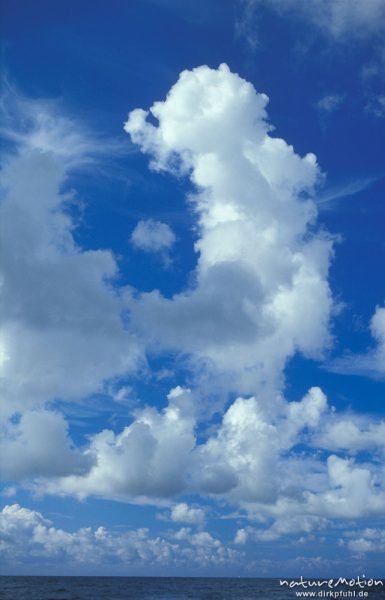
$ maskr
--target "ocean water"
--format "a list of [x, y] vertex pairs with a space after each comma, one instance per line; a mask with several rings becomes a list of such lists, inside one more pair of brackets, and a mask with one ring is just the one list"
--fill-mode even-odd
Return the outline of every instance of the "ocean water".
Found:
[[366, 588], [368, 596], [364, 596], [359, 588], [350, 589], [339, 587], [332, 590], [334, 594], [339, 590], [340, 596], [318, 595], [319, 591], [328, 592], [325, 587], [308, 590], [313, 595], [303, 596], [303, 588], [289, 589], [280, 585], [279, 579], [213, 578], [123, 577], [66, 577], [54, 576], [50, 577], [2, 576], [0, 580], [0, 600], [7, 600], [271, 600], [288, 600], [300, 597], [347, 598], [367, 598], [371, 600], [385, 599], [385, 587]]

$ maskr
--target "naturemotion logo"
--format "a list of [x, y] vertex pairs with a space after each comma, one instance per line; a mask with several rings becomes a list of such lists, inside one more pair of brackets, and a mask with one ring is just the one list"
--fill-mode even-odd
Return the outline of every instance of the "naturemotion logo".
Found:
[[302, 575], [299, 579], [280, 579], [280, 586], [285, 586], [291, 589], [295, 590], [296, 597], [309, 598], [368, 598], [370, 589], [384, 586], [384, 582], [381, 579], [367, 578], [363, 575], [356, 578], [345, 578], [341, 577], [336, 579], [304, 579]]

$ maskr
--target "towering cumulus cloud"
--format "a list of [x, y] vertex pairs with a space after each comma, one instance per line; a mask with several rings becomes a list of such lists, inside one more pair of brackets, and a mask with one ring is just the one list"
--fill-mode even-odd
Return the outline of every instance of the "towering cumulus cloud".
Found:
[[[195, 245], [198, 257], [194, 283], [191, 288], [176, 295], [170, 300], [162, 297], [157, 291], [143, 295], [133, 307], [134, 317], [150, 341], [190, 355], [213, 372], [226, 373], [237, 386], [238, 391], [254, 391], [263, 382], [271, 383], [279, 379], [286, 360], [297, 351], [313, 357], [318, 355], [328, 342], [328, 324], [332, 303], [327, 277], [331, 251], [331, 239], [315, 230], [316, 208], [310, 196], [319, 175], [316, 157], [311, 153], [302, 158], [283, 140], [272, 136], [266, 120], [267, 95], [257, 93], [252, 85], [233, 73], [223, 63], [217, 71], [204, 66], [182, 73], [164, 102], [156, 102], [148, 112], [138, 109], [131, 112], [125, 127], [133, 142], [152, 157], [152, 169], [188, 175], [196, 190], [190, 198], [198, 219], [198, 238]], [[156, 127], [146, 118], [150, 115], [158, 120]]]

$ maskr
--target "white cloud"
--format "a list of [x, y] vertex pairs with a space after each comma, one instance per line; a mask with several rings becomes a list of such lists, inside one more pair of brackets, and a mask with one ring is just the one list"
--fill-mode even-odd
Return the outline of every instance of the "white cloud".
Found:
[[385, 377], [385, 308], [377, 306], [370, 323], [370, 331], [376, 343], [376, 345], [365, 353], [359, 354], [348, 354], [336, 359], [328, 365], [328, 369], [335, 372], [345, 374], [360, 374], [381, 379]]
[[[275, 521], [269, 528], [254, 535], [261, 539], [273, 539], [296, 530], [305, 532], [323, 527], [326, 518], [346, 517], [351, 518], [383, 514], [385, 510], [385, 472], [377, 464], [360, 464], [331, 455], [326, 464], [316, 455], [317, 437], [330, 416], [325, 397], [319, 388], [314, 388], [299, 402], [286, 403], [281, 399], [279, 406], [271, 407], [253, 398], [238, 398], [227, 410], [219, 427], [203, 442], [199, 443], [194, 432], [196, 424], [191, 393], [180, 389], [170, 394], [168, 407], [161, 412], [149, 408], [138, 411], [134, 422], [119, 434], [106, 430], [92, 437], [87, 455], [93, 457], [94, 463], [88, 472], [37, 482], [37, 490], [83, 498], [90, 495], [126, 500], [158, 503], [177, 494], [188, 493], [207, 495], [245, 508], [251, 519], [262, 518]], [[181, 502], [171, 509], [172, 521], [203, 525], [204, 511]], [[306, 445], [311, 455], [297, 455], [295, 449], [298, 444]]]
[[154, 253], [168, 251], [172, 247], [175, 242], [175, 235], [169, 225], [165, 223], [151, 219], [139, 221], [133, 231], [130, 238], [133, 245], [135, 247], [146, 252]]
[[[197, 494], [242, 507], [251, 520], [261, 520], [266, 524], [252, 533], [252, 538], [267, 541], [295, 532], [308, 532], [325, 527], [325, 519], [366, 517], [385, 513], [385, 472], [381, 464], [356, 462], [331, 455], [325, 463], [316, 450], [321, 447], [333, 448], [334, 429], [330, 440], [325, 433], [335, 417], [327, 406], [326, 398], [319, 388], [312, 388], [300, 402], [277, 401], [275, 405], [269, 405], [254, 398], [238, 398], [227, 410], [220, 425], [201, 442], [197, 438], [194, 398], [191, 392], [178, 388], [169, 393], [169, 404], [163, 411], [147, 408], [136, 412], [135, 420], [118, 435], [108, 429], [93, 436], [85, 453], [92, 464], [87, 472], [46, 479], [37, 479], [34, 484], [36, 491], [84, 498], [90, 495], [130, 501], [163, 504], [177, 494]], [[335, 444], [352, 451], [364, 449], [377, 450], [381, 429], [373, 427], [371, 434], [349, 433]], [[203, 526], [204, 510], [181, 502], [171, 508], [171, 521]], [[297, 452], [299, 444], [307, 451]], [[238, 544], [246, 536], [236, 538]]]
[[384, 117], [385, 113], [385, 95], [379, 95], [371, 94], [368, 99], [367, 105], [366, 106], [366, 110], [370, 113], [379, 118]]
[[161, 412], [149, 407], [136, 411], [134, 421], [119, 434], [107, 429], [93, 436], [87, 453], [94, 459], [94, 464], [85, 475], [73, 475], [44, 483], [42, 489], [54, 493], [74, 495], [83, 498], [89, 495], [95, 495], [118, 499], [135, 499], [140, 502], [151, 497], [155, 501], [160, 498], [171, 497], [186, 490], [189, 465], [192, 459], [191, 455], [196, 442], [194, 432], [195, 423], [190, 392], [178, 388], [170, 393], [168, 406]]
[[384, 29], [385, 4], [384, 0], [371, 0], [367, 3], [360, 0], [335, 0], [331, 2], [324, 2], [321, 0], [301, 1], [295, 0], [294, 1], [312, 22], [316, 25], [324, 28], [336, 38], [341, 35], [355, 36], [366, 35], [370, 35], [374, 32]]
[[203, 547], [221, 547], [221, 542], [213, 537], [209, 532], [205, 531], [201, 531], [192, 535], [190, 539], [190, 543], [194, 546]]
[[[319, 34], [323, 49], [335, 50], [336, 46], [348, 53], [350, 62], [356, 65], [356, 74], [362, 73], [362, 87], [357, 86], [357, 93], [363, 101], [364, 110], [379, 118], [385, 115], [385, 95], [378, 92], [383, 86], [385, 71], [385, 47], [383, 42], [385, 30], [385, 0], [237, 0], [237, 16], [235, 22], [235, 34], [253, 53], [258, 46], [260, 34], [263, 30], [266, 10], [282, 20], [288, 30], [298, 31], [297, 40], [292, 46], [293, 52], [305, 44], [306, 51], [304, 57], [314, 53], [312, 43]], [[336, 109], [340, 103], [337, 94], [330, 94], [322, 99], [318, 108], [326, 115], [328, 111]], [[362, 53], [357, 53], [353, 44], [362, 43]], [[310, 37], [301, 33], [306, 30], [311, 32]]]
[[377, 358], [377, 364], [382, 366], [383, 369], [385, 369], [385, 307], [377, 307], [371, 321], [371, 331], [373, 336], [376, 340], [378, 344], [376, 352]]
[[192, 528], [182, 527], [173, 534], [173, 537], [178, 540], [185, 540], [189, 538], [191, 534], [191, 529]]
[[327, 460], [329, 485], [330, 489], [318, 494], [311, 493], [307, 494], [308, 508], [314, 514], [323, 515], [327, 517], [357, 518], [368, 516], [383, 515], [385, 511], [385, 472], [383, 468], [372, 464], [357, 464], [351, 459], [346, 459], [331, 455]]
[[339, 450], [343, 449], [353, 453], [359, 452], [365, 450], [385, 449], [385, 421], [373, 422], [366, 419], [356, 417], [352, 415], [349, 417], [340, 415], [333, 419], [327, 420], [324, 425], [323, 430], [313, 441], [314, 445], [332, 450]]
[[385, 0], [332, 0], [328, 1], [322, 0], [240, 0], [240, 11], [236, 27], [237, 35], [245, 38], [251, 47], [255, 47], [258, 39], [258, 15], [261, 7], [268, 7], [273, 10], [279, 15], [287, 16], [293, 13], [304, 18], [315, 27], [332, 38], [336, 41], [344, 41], [349, 38], [369, 37], [384, 30]]
[[0, 523], [3, 534], [1, 545], [4, 564], [11, 566], [22, 560], [28, 564], [38, 557], [40, 564], [47, 564], [60, 558], [60, 563], [74, 568], [77, 564], [92, 566], [104, 569], [113, 563], [118, 568], [125, 569], [134, 566], [158, 565], [162, 567], [177, 565], [192, 566], [214, 566], [238, 563], [241, 555], [237, 552], [225, 546], [206, 532], [202, 532], [179, 543], [172, 542], [159, 536], [154, 537], [150, 536], [148, 529], [137, 529], [121, 533], [113, 533], [102, 526], [92, 529], [88, 527], [71, 532], [56, 528], [38, 512], [27, 509], [16, 504], [5, 506], [0, 515]]
[[327, 187], [319, 194], [317, 196], [317, 205], [321, 210], [333, 207], [335, 201], [354, 196], [369, 188], [382, 177], [375, 176], [368, 176], [366, 177], [362, 177]]
[[208, 365], [212, 373], [226, 374], [238, 391], [254, 391], [258, 381], [266, 380], [274, 387], [287, 359], [298, 350], [308, 356], [318, 356], [329, 341], [328, 323], [332, 304], [327, 278], [332, 242], [324, 233], [310, 233], [317, 215], [316, 206], [309, 196], [320, 174], [314, 155], [298, 156], [284, 140], [270, 136], [265, 111], [267, 96], [256, 93], [253, 86], [229, 71], [225, 64], [216, 70], [203, 67], [183, 72], [164, 102], [156, 102], [149, 111], [159, 121], [156, 127], [146, 120], [147, 113], [139, 108], [131, 112], [125, 127], [133, 142], [152, 157], [151, 165], [155, 169], [188, 174], [195, 190], [190, 200], [195, 210], [199, 225], [195, 248], [199, 255], [194, 285], [168, 300], [155, 291], [141, 296], [132, 306], [133, 317], [150, 344], [187, 353], [192, 360]]
[[314, 389], [299, 403], [286, 404], [283, 401], [274, 417], [270, 411], [254, 398], [238, 398], [230, 407], [224, 416], [219, 431], [197, 450], [200, 461], [200, 467], [196, 473], [201, 489], [214, 494], [227, 494], [230, 500], [237, 503], [250, 503], [257, 502], [273, 504], [287, 483], [288, 475], [286, 461], [281, 461], [280, 457], [299, 441], [301, 431], [306, 427], [315, 427], [326, 407], [326, 400], [320, 389]]
[[76, 472], [82, 473], [88, 470], [92, 463], [92, 458], [73, 447], [68, 435], [68, 425], [64, 418], [61, 414], [46, 410], [24, 411], [17, 423], [9, 422], [4, 426], [1, 437], [1, 469], [3, 479], [13, 480], [38, 476], [42, 477], [61, 476]]
[[248, 531], [244, 528], [242, 528], [237, 530], [234, 540], [234, 544], [239, 545], [243, 545], [248, 541], [249, 537]]
[[[332, 249], [332, 239], [316, 229], [317, 210], [311, 195], [320, 173], [313, 154], [300, 158], [284, 140], [270, 136], [265, 113], [267, 98], [223, 65], [217, 71], [205, 67], [183, 72], [164, 102], [155, 103], [150, 112], [158, 119], [158, 127], [147, 121], [145, 110], [132, 111], [125, 127], [135, 143], [151, 155], [153, 168], [188, 175], [195, 190], [189, 199], [197, 218], [197, 266], [189, 287], [168, 300], [156, 291], [135, 297], [113, 285], [118, 266], [110, 250], [83, 250], [74, 242], [73, 224], [60, 191], [70, 163], [51, 149], [26, 146], [6, 164], [4, 172], [7, 194], [0, 211], [10, 225], [4, 236], [3, 284], [1, 337], [6, 416], [21, 412], [20, 419], [6, 422], [3, 440], [9, 478], [24, 477], [36, 491], [79, 497], [95, 496], [127, 501], [157, 503], [170, 509], [171, 521], [204, 526], [204, 509], [174, 500], [183, 493], [198, 494], [243, 508], [250, 520], [264, 521], [262, 531], [244, 529], [235, 536], [236, 544], [246, 543], [247, 536], [267, 541], [296, 531], [307, 532], [324, 527], [325, 519], [379, 515], [385, 512], [384, 472], [381, 466], [329, 456], [327, 463], [317, 450], [379, 450], [382, 426], [356, 422], [344, 428], [347, 418], [333, 417], [322, 390], [313, 386], [300, 402], [286, 402], [282, 394], [284, 365], [297, 352], [318, 358], [330, 342], [329, 321], [333, 304], [327, 278]], [[119, 432], [107, 428], [89, 436], [87, 447], [74, 450], [63, 417], [48, 410], [47, 403], [59, 399], [76, 401], [104, 388], [111, 391], [107, 380], [136, 371], [145, 345], [160, 352], [172, 349], [188, 357], [196, 378], [192, 390], [178, 386], [169, 392], [167, 405], [163, 410], [147, 407], [135, 411], [131, 424]], [[151, 539], [142, 529], [118, 540], [103, 529], [67, 533], [48, 526], [37, 513], [19, 513], [16, 507], [5, 518], [27, 529], [39, 551], [56, 552], [57, 538], [68, 548], [78, 547], [86, 555], [92, 540], [118, 548], [122, 557], [137, 555], [144, 560], [175, 555], [172, 544]], [[211, 533], [183, 528], [174, 537], [189, 545], [182, 555], [207, 564], [228, 560], [232, 556]], [[236, 390], [237, 394], [217, 425], [207, 422], [198, 430], [198, 418], [209, 419], [212, 412], [199, 377], [204, 369], [213, 392]], [[371, 356], [382, 357], [385, 309], [377, 309], [371, 325], [379, 346]], [[138, 337], [133, 336], [122, 321], [122, 311], [129, 309]], [[124, 401], [131, 388], [119, 382], [116, 401]], [[37, 436], [43, 426], [46, 438]]]
[[335, 111], [340, 107], [343, 100], [343, 96], [336, 94], [329, 94], [320, 98], [317, 103], [317, 107], [321, 112], [325, 114], [329, 114]]
[[[3, 229], [1, 239], [1, 295], [0, 352], [3, 393], [2, 413], [6, 416], [25, 409], [39, 407], [54, 399], [77, 400], [101, 389], [105, 380], [136, 369], [140, 355], [138, 343], [124, 326], [121, 316], [124, 307], [123, 296], [114, 289], [113, 283], [118, 267], [110, 250], [84, 250], [76, 244], [73, 234], [76, 224], [70, 215], [72, 197], [62, 192], [62, 187], [68, 180], [69, 170], [83, 160], [88, 145], [78, 133], [74, 124], [66, 121], [66, 126], [40, 107], [40, 111], [32, 110], [39, 136], [28, 134], [28, 143], [22, 142], [16, 151], [5, 162], [2, 173], [4, 195], [0, 208], [0, 220], [8, 225]], [[45, 134], [47, 138], [60, 138], [60, 144], [42, 142]]]
[[170, 517], [172, 521], [176, 522], [180, 522], [189, 523], [194, 525], [203, 526], [205, 519], [205, 512], [202, 508], [190, 507], [184, 502], [175, 505], [171, 511]]
[[54, 155], [61, 161], [75, 167], [85, 163], [93, 162], [102, 155], [107, 156], [127, 153], [127, 148], [114, 140], [109, 139], [83, 127], [65, 114], [58, 99], [50, 100], [42, 98], [34, 99], [24, 97], [15, 86], [3, 77], [2, 82], [2, 91], [0, 99], [0, 110], [1, 120], [0, 135], [20, 149], [26, 152], [35, 152]]
[[384, 552], [385, 548], [385, 529], [366, 528], [360, 531], [351, 531], [349, 535], [350, 539], [346, 540], [346, 544], [349, 550], [363, 554], [374, 552]]
[[268, 542], [276, 540], [284, 536], [295, 534], [304, 533], [308, 534], [315, 531], [325, 529], [328, 524], [327, 519], [319, 516], [298, 514], [293, 516], [289, 515], [278, 517], [270, 527], [262, 527], [258, 529], [249, 526], [238, 530], [234, 539], [234, 543], [238, 545], [243, 545], [249, 541]]

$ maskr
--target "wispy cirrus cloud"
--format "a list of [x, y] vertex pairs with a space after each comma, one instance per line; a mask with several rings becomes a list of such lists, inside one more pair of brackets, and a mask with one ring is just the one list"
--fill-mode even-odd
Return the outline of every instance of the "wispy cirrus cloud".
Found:
[[[94, 162], [102, 156], [109, 158], [129, 153], [128, 146], [115, 139], [108, 139], [105, 135], [97, 133], [89, 126], [82, 124], [76, 119], [66, 114], [60, 99], [38, 98], [27, 98], [18, 90], [16, 86], [4, 77], [2, 81], [2, 92], [0, 98], [0, 113], [1, 117], [0, 136], [13, 145], [17, 152], [39, 152], [43, 154], [51, 154], [66, 164], [66, 168], [83, 166], [87, 163]], [[3, 147], [3, 156], [5, 151]]]
[[325, 188], [316, 196], [316, 200], [319, 210], [324, 210], [333, 209], [333, 207], [338, 206], [338, 203], [344, 199], [353, 197], [370, 188], [379, 181], [383, 179], [384, 174], [362, 177], [342, 182], [334, 185], [325, 185]]

